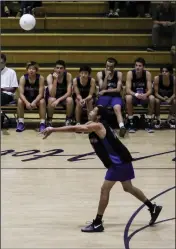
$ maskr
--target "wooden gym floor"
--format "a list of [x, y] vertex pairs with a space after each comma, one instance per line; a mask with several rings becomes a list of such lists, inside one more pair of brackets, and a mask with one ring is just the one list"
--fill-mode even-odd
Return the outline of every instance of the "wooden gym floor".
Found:
[[[105, 233], [91, 234], [81, 233], [80, 229], [87, 221], [91, 221], [95, 217], [99, 198], [100, 189], [106, 171], [99, 160], [93, 153], [86, 134], [53, 134], [46, 141], [33, 130], [27, 130], [22, 133], [16, 133], [14, 129], [10, 129], [1, 132], [1, 195], [2, 221], [1, 226], [2, 248], [82, 248], [109, 248], [142, 249], [147, 248], [168, 249], [175, 248], [175, 164], [173, 160], [175, 156], [175, 131], [157, 131], [153, 134], [149, 134], [144, 131], [139, 131], [135, 134], [129, 135], [123, 141], [136, 158], [142, 158], [134, 163], [136, 178], [133, 183], [144, 191], [149, 198], [155, 197], [156, 203], [163, 205], [163, 209], [158, 220], [158, 224], [153, 227], [147, 227], [150, 217], [147, 208], [140, 208], [142, 203], [123, 191], [119, 183], [116, 184], [111, 193], [109, 205], [104, 216]], [[153, 156], [158, 153], [165, 153], [161, 155]]]

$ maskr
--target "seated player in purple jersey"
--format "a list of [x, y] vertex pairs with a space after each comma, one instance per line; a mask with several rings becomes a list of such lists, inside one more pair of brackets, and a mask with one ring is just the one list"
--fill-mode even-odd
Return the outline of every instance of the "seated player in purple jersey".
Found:
[[135, 133], [136, 129], [136, 128], [133, 121], [133, 106], [139, 105], [139, 104], [143, 106], [144, 108], [148, 107], [148, 116], [146, 120], [146, 122], [145, 129], [150, 133], [154, 132], [153, 131], [152, 122], [152, 115], [154, 114], [155, 102], [155, 98], [152, 94], [152, 86], [151, 73], [148, 71], [144, 69], [145, 65], [145, 60], [142, 58], [137, 58], [135, 61], [135, 68], [132, 70], [128, 71], [127, 75], [126, 84], [126, 107], [128, 115], [129, 123], [129, 132], [131, 133]]
[[76, 123], [80, 125], [81, 119], [82, 108], [86, 106], [87, 110], [87, 114], [88, 114], [93, 110], [93, 106], [95, 93], [96, 86], [95, 81], [90, 75], [91, 75], [91, 69], [89, 66], [85, 65], [80, 68], [80, 76], [74, 79], [73, 82], [73, 86], [75, 97], [76, 106], [75, 113]]
[[135, 178], [134, 171], [132, 163], [133, 159], [129, 151], [128, 150], [117, 137], [107, 122], [111, 119], [108, 118], [108, 114], [105, 108], [101, 106], [97, 106], [90, 112], [89, 117], [89, 122], [84, 125], [64, 127], [57, 128], [49, 127], [45, 129], [42, 133], [46, 139], [52, 132], [89, 132], [89, 140], [96, 154], [102, 162], [107, 169], [104, 182], [102, 186], [98, 210], [96, 217], [88, 226], [82, 228], [82, 232], [102, 232], [104, 229], [103, 225], [102, 220], [105, 210], [108, 205], [109, 198], [110, 192], [112, 188], [116, 182], [120, 182], [125, 192], [129, 193], [145, 204], [149, 209], [151, 216], [150, 225], [153, 225], [161, 211], [162, 207], [151, 203], [141, 190], [132, 185], [131, 180]]
[[122, 107], [123, 103], [121, 95], [122, 85], [122, 73], [119, 71], [115, 70], [117, 63], [116, 59], [112, 58], [108, 58], [106, 62], [106, 66], [105, 70], [102, 71], [97, 73], [97, 77], [99, 89], [100, 89], [99, 94], [99, 98], [97, 102], [97, 105], [101, 105], [105, 107], [110, 106], [114, 109], [115, 115], [116, 115], [120, 130], [119, 135], [124, 138], [126, 131], [122, 115]]
[[73, 100], [71, 96], [72, 94], [72, 75], [66, 71], [66, 66], [64, 61], [62, 60], [57, 60], [55, 64], [54, 72], [48, 75], [47, 80], [48, 88], [46, 94], [46, 96], [48, 104], [48, 126], [52, 126], [52, 119], [54, 112], [55, 107], [59, 105], [66, 107], [66, 119], [65, 124], [66, 126], [71, 124], [71, 120], [73, 112]]
[[155, 112], [157, 121], [156, 122], [155, 128], [159, 129], [161, 124], [160, 115], [160, 105], [161, 103], [171, 105], [168, 119], [167, 121], [170, 127], [175, 129], [175, 116], [174, 118], [176, 107], [176, 101], [175, 97], [176, 83], [176, 79], [174, 75], [173, 74], [173, 69], [172, 65], [171, 65], [167, 64], [169, 65], [164, 65], [164, 66], [160, 68], [160, 75], [156, 76], [154, 79], [154, 88], [155, 94], [156, 108]]
[[27, 73], [23, 75], [20, 79], [19, 84], [19, 88], [18, 111], [18, 122], [16, 131], [18, 132], [22, 132], [25, 128], [24, 121], [24, 108], [30, 110], [34, 109], [39, 108], [40, 121], [40, 125], [39, 130], [41, 131], [46, 128], [45, 127], [46, 109], [46, 105], [44, 97], [44, 77], [36, 72], [38, 72], [38, 66], [36, 62], [32, 61], [28, 63], [27, 64]]

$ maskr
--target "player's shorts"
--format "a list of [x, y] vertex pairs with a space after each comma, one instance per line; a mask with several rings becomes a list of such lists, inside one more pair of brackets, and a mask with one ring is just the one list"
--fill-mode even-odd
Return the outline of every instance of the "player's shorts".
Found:
[[115, 105], [119, 105], [122, 106], [123, 104], [122, 98], [120, 97], [104, 96], [99, 96], [98, 100], [97, 101], [96, 105], [101, 105], [105, 107], [109, 106], [114, 107]]
[[144, 100], [136, 98], [134, 95], [132, 98], [132, 102], [133, 106], [141, 105], [145, 108], [149, 107], [148, 106], [149, 100], [148, 98]]
[[35, 100], [37, 96], [35, 96], [25, 95], [25, 97], [29, 103], [31, 103]]
[[131, 180], [135, 178], [134, 170], [133, 167], [132, 163], [126, 163], [122, 164], [115, 164], [110, 167], [107, 171], [105, 176], [105, 180], [110, 181], [119, 181], [121, 182]]

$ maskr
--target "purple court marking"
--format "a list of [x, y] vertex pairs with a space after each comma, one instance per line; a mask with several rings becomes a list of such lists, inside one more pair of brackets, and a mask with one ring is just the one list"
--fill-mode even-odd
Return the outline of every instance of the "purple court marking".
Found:
[[[133, 236], [139, 232], [147, 228], [148, 227], [150, 227], [150, 225], [145, 225], [147, 226], [143, 226], [143, 227], [138, 229], [131, 234], [130, 235], [128, 238], [129, 242]], [[159, 221], [154, 224], [157, 224], [162, 223], [176, 219], [174, 216], [173, 218], [171, 218]]]
[[174, 150], [169, 151], [160, 153], [152, 154], [153, 155], [144, 156], [136, 158], [133, 158], [133, 161], [136, 161], [149, 158], [152, 157], [158, 156], [171, 153], [176, 151]]
[[[124, 241], [125, 249], [130, 249], [129, 244], [130, 240], [134, 234], [133, 232], [132, 236], [128, 236], [129, 230], [132, 223], [137, 214], [141, 211], [141, 209], [145, 207], [145, 204], [144, 204], [140, 206], [133, 214], [127, 223], [124, 231]], [[176, 186], [172, 186], [174, 187], [169, 188], [164, 191], [163, 191], [150, 199], [150, 201], [151, 201], [168, 192], [174, 189], [175, 187], [176, 189]], [[148, 227], [147, 225], [145, 228]]]

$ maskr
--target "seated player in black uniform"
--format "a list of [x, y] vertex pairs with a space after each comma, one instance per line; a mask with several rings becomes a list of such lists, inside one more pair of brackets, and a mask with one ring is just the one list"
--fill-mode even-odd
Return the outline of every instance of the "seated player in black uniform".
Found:
[[133, 106], [140, 104], [144, 107], [148, 107], [148, 117], [146, 121], [146, 125], [145, 129], [150, 133], [153, 132], [152, 121], [152, 116], [154, 112], [155, 102], [155, 98], [152, 94], [152, 88], [151, 73], [148, 71], [144, 69], [145, 65], [145, 60], [142, 58], [137, 58], [135, 61], [135, 69], [128, 71], [127, 75], [126, 84], [126, 107], [128, 115], [129, 123], [129, 132], [133, 134], [136, 130], [136, 128], [133, 121]]
[[174, 116], [176, 107], [175, 93], [176, 87], [176, 79], [174, 75], [173, 74], [173, 70], [172, 65], [164, 65], [164, 66], [160, 68], [160, 75], [156, 76], [154, 79], [154, 88], [155, 94], [156, 100], [155, 98], [156, 104], [156, 117], [157, 121], [155, 127], [156, 128], [160, 128], [161, 123], [160, 118], [160, 105], [161, 103], [165, 103], [171, 105], [170, 111], [168, 119], [168, 123], [170, 127], [175, 129], [175, 120]]
[[40, 120], [40, 125], [39, 130], [41, 131], [46, 128], [45, 127], [46, 109], [46, 105], [44, 97], [44, 77], [37, 73], [38, 71], [38, 66], [36, 62], [32, 61], [28, 63], [27, 64], [27, 73], [20, 78], [19, 87], [18, 111], [18, 122], [16, 131], [18, 132], [22, 132], [25, 128], [24, 121], [24, 109], [26, 106], [26, 109], [30, 110], [35, 109], [39, 106], [39, 113], [41, 121]]
[[97, 103], [97, 105], [101, 105], [105, 107], [110, 106], [112, 107], [114, 111], [117, 118], [117, 121], [119, 125], [120, 130], [119, 134], [122, 138], [123, 137], [125, 136], [126, 132], [122, 115], [122, 111], [123, 103], [121, 94], [122, 86], [122, 73], [114, 68], [117, 66], [117, 62], [115, 58], [108, 58], [106, 62], [106, 66], [105, 70], [102, 71], [97, 73], [97, 77], [99, 89], [99, 97]]
[[89, 114], [93, 109], [93, 105], [95, 93], [96, 86], [95, 81], [96, 80], [91, 77], [90, 76], [91, 72], [91, 68], [90, 67], [85, 65], [86, 66], [81, 67], [80, 70], [80, 76], [74, 79], [73, 81], [73, 85], [75, 97], [76, 106], [75, 113], [76, 123], [80, 125], [81, 119], [82, 108], [86, 106], [87, 110], [87, 114]]
[[47, 80], [48, 88], [46, 91], [46, 97], [48, 104], [48, 125], [51, 126], [52, 124], [52, 119], [55, 107], [59, 105], [63, 105], [66, 109], [66, 118], [65, 125], [70, 125], [73, 112], [73, 100], [71, 96], [72, 94], [72, 75], [66, 71], [66, 66], [64, 61], [60, 60], [57, 60], [55, 64], [54, 72], [48, 75]]
[[106, 208], [108, 204], [110, 192], [112, 188], [117, 181], [121, 182], [123, 189], [127, 192], [134, 196], [146, 205], [149, 209], [151, 216], [150, 225], [153, 225], [157, 218], [162, 208], [163, 207], [151, 203], [143, 193], [141, 190], [133, 186], [131, 180], [135, 178], [133, 167], [132, 163], [133, 159], [129, 151], [121, 142], [116, 136], [111, 128], [107, 123], [109, 119], [106, 110], [101, 106], [97, 106], [90, 112], [89, 117], [89, 122], [84, 125], [64, 127], [57, 128], [49, 127], [45, 129], [42, 133], [46, 139], [52, 132], [88, 132], [90, 142], [95, 152], [104, 165], [107, 169], [105, 180], [101, 189], [101, 193], [97, 215], [93, 222], [84, 228], [82, 228], [82, 232], [102, 232], [104, 229], [102, 222], [102, 218]]

